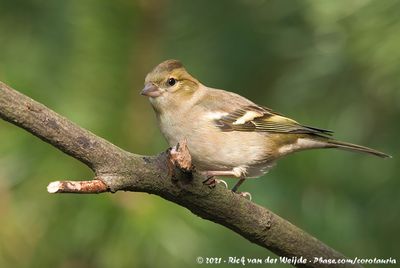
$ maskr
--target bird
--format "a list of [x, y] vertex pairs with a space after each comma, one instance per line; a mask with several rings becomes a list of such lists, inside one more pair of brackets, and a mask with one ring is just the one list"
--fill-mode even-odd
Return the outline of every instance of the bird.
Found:
[[159, 127], [170, 146], [176, 145], [179, 141], [186, 140], [195, 169], [206, 177], [205, 183], [209, 185], [216, 181], [213, 177], [231, 177], [239, 179], [232, 189], [235, 193], [246, 179], [260, 177], [269, 171], [279, 159], [290, 154], [303, 150], [323, 148], [334, 148], [371, 154], [379, 157], [386, 158], [391, 156], [382, 152], [366, 147], [336, 140], [332, 138], [333, 131], [304, 125], [269, 108], [257, 104], [238, 94], [225, 90], [208, 87], [187, 72], [180, 60], [166, 60], [155, 67], [147, 74], [141, 94], [148, 97], [156, 116]]

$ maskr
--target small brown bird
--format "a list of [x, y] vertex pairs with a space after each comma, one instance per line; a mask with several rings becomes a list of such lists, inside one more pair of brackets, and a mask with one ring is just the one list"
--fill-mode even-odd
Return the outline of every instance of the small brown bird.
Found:
[[332, 131], [303, 125], [268, 108], [258, 105], [247, 99], [237, 94], [223, 90], [210, 88], [204, 85], [188, 73], [180, 62], [176, 60], [167, 60], [158, 65], [146, 76], [144, 88], [140, 94], [148, 96], [156, 114], [160, 128], [170, 146], [176, 145], [179, 141], [186, 139], [193, 162], [196, 168], [209, 178], [216, 176], [227, 176], [236, 177], [240, 179], [232, 189], [234, 193], [246, 178], [258, 177], [268, 172], [278, 159], [288, 154], [307, 149], [324, 148], [334, 148], [367, 153], [381, 157], [391, 157], [386, 154], [370, 148], [331, 139]]

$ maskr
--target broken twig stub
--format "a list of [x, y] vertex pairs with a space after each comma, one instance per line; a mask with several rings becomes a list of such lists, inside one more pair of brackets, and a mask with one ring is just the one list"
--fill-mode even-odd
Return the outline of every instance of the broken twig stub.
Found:
[[50, 193], [77, 193], [81, 194], [88, 193], [92, 194], [95, 193], [99, 193], [108, 192], [109, 190], [106, 184], [100, 180], [94, 179], [95, 180], [85, 181], [55, 181], [50, 183], [47, 187], [47, 191]]
[[171, 148], [168, 153], [169, 153], [169, 160], [174, 166], [178, 168], [182, 171], [186, 173], [191, 173], [195, 171], [194, 167], [192, 163], [192, 159], [187, 144], [187, 139], [180, 141], [177, 145]]

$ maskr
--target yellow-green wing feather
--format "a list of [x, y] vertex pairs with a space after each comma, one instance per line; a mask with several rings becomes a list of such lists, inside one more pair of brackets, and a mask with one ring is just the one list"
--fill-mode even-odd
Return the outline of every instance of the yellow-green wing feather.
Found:
[[235, 110], [227, 115], [222, 117], [216, 121], [216, 125], [223, 131], [251, 131], [260, 132], [283, 133], [308, 134], [312, 134], [324, 136], [327, 135], [331, 135], [332, 131], [302, 125], [295, 121], [282, 115], [272, 111], [272, 110], [264, 107], [256, 106], [247, 106], [239, 109]]

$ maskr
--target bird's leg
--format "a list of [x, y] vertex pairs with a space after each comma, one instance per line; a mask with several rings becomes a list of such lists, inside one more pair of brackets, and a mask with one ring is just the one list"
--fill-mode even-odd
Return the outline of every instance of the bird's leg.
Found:
[[238, 189], [243, 183], [246, 179], [242, 177], [242, 179], [241, 177], [237, 183], [236, 183], [232, 189], [232, 192], [236, 193], [245, 198], [250, 200], [251, 202], [252, 198], [252, 197], [250, 193], [248, 192], [237, 192]]
[[219, 176], [232, 176], [237, 177], [237, 173], [234, 172], [236, 171], [230, 170], [226, 171], [206, 171], [202, 172], [202, 174], [208, 177]]
[[[211, 188], [214, 188], [217, 184], [222, 183], [224, 184], [227, 189], [228, 187], [227, 183], [223, 180], [221, 180], [214, 177], [217, 176], [232, 176], [237, 177], [238, 173], [233, 171], [204, 171], [200, 173], [208, 178], [202, 182]], [[238, 189], [241, 184], [246, 180], [244, 177], [240, 177], [239, 181], [236, 183], [232, 189], [232, 193], [233, 192], [241, 196], [250, 200], [251, 202], [252, 197], [250, 193], [248, 192], [237, 192]]]
[[[237, 192], [237, 190], [241, 184], [245, 181], [244, 173], [243, 173], [242, 169], [238, 168], [233, 168], [235, 169], [224, 171], [205, 171], [201, 173], [207, 177], [207, 178], [203, 183], [210, 186], [211, 187], [216, 185], [217, 183], [222, 182], [226, 185], [226, 188], [228, 188], [227, 183], [224, 181], [220, 181], [212, 177], [217, 176], [230, 176], [240, 178], [240, 179], [235, 185], [232, 189], [232, 192]], [[239, 193], [240, 195], [245, 196], [247, 195], [241, 195], [243, 194]], [[247, 194], [250, 195], [250, 200], [251, 198], [251, 194]]]
[[237, 192], [237, 191], [240, 186], [245, 180], [245, 178], [240, 178], [238, 182], [236, 183], [232, 189], [232, 192]]

